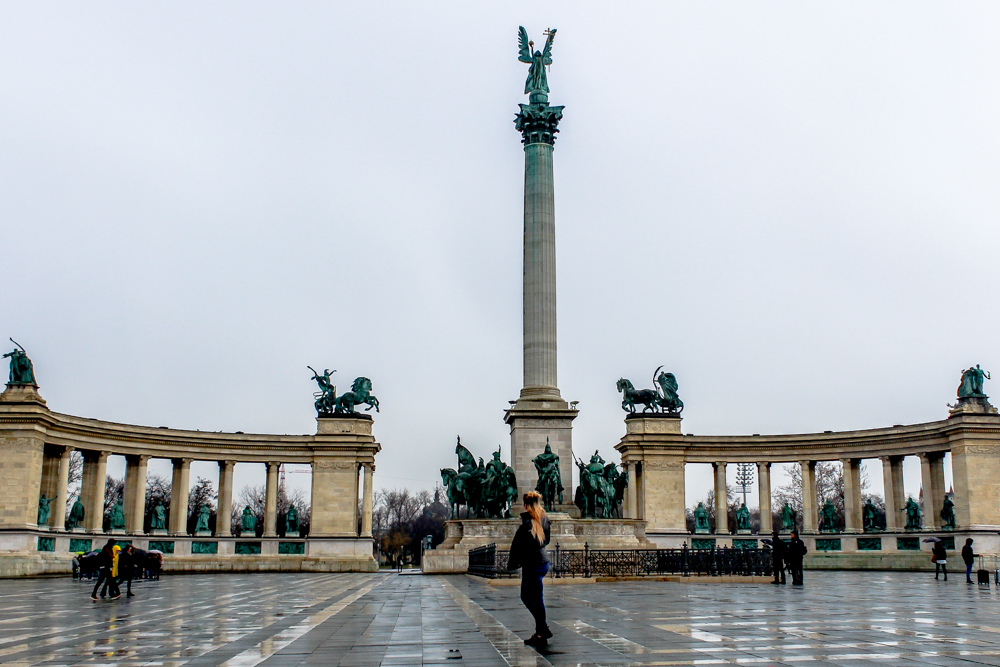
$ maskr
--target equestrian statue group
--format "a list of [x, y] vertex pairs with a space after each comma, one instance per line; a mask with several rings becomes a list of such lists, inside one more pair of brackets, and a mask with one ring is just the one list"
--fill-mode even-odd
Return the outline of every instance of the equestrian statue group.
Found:
[[459, 436], [455, 450], [458, 457], [459, 466], [458, 470], [447, 468], [441, 470], [442, 479], [446, 489], [452, 518], [459, 518], [461, 506], [465, 505], [467, 518], [488, 518], [493, 519], [510, 518], [510, 509], [518, 498], [517, 484], [513, 468], [500, 460], [500, 450], [494, 452], [492, 460], [484, 465], [482, 457], [478, 462], [468, 449], [462, 445]]
[[315, 406], [318, 416], [325, 417], [342, 414], [352, 415], [357, 413], [354, 406], [367, 404], [366, 412], [374, 408], [378, 413], [379, 409], [379, 403], [376, 397], [370, 393], [372, 388], [372, 381], [365, 377], [357, 377], [352, 385], [351, 391], [346, 392], [338, 397], [336, 389], [331, 382], [331, 376], [336, 370], [325, 369], [324, 373], [320, 374], [310, 366], [306, 366], [313, 372], [313, 380], [317, 381], [320, 391], [314, 392]]

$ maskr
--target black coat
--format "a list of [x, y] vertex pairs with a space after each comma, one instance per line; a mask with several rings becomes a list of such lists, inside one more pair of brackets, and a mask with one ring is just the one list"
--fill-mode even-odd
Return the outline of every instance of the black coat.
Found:
[[936, 561], [943, 561], [947, 560], [947, 553], [945, 548], [943, 542], [935, 542], [933, 546], [932, 551]]
[[772, 552], [772, 560], [775, 562], [783, 562], [786, 557], [786, 553], [787, 549], [784, 541], [779, 538], [772, 538], [771, 548]]
[[966, 545], [962, 547], [961, 553], [963, 560], [966, 565], [970, 565], [974, 564], [975, 555], [971, 546], [970, 545]]
[[522, 523], [518, 528], [512, 541], [508, 563], [508, 570], [515, 570], [521, 568], [526, 572], [532, 572], [543, 564], [549, 562], [545, 548], [550, 540], [550, 524], [547, 517], [543, 517], [542, 522], [545, 537], [544, 542], [540, 544], [531, 531], [532, 521], [529, 513], [523, 511], [521, 515]]
[[804, 556], [807, 552], [807, 548], [804, 543], [800, 538], [796, 537], [790, 540], [786, 548], [785, 561], [791, 564], [801, 565]]

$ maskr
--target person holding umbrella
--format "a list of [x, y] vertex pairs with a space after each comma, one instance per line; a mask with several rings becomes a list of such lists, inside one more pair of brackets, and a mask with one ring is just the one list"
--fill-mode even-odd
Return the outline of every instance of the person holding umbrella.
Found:
[[932, 543], [932, 562], [936, 564], [935, 573], [935, 579], [938, 580], [942, 571], [944, 574], [944, 581], [947, 581], [947, 572], [946, 565], [947, 553], [941, 538], [932, 537], [924, 540], [925, 543]]

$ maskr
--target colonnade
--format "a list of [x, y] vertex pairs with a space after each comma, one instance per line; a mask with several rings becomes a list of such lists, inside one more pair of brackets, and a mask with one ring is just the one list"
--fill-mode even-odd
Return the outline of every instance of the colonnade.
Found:
[[[940, 530], [943, 524], [940, 513], [944, 505], [946, 490], [944, 468], [945, 451], [919, 453], [924, 504], [923, 527], [928, 530]], [[885, 491], [886, 531], [890, 532], [903, 529], [906, 523], [902, 516], [906, 501], [903, 486], [903, 456], [883, 456], [876, 459], [881, 462]], [[842, 533], [859, 533], [864, 531], [861, 479], [861, 458], [844, 458], [838, 460], [842, 467], [844, 488], [844, 525]], [[807, 459], [790, 463], [799, 464], [802, 474], [802, 503], [801, 530], [808, 532], [816, 532], [820, 524], [816, 482], [816, 467], [821, 461]], [[770, 534], [773, 528], [771, 473], [772, 461], [756, 462], [758, 495], [758, 506], [760, 510], [760, 534]], [[725, 535], [731, 531], [728, 524], [727, 471], [729, 461], [712, 462], [715, 501], [716, 533]], [[642, 490], [637, 481], [642, 465], [640, 461], [624, 461], [623, 466], [630, 483], [623, 506], [626, 518], [643, 519], [637, 489]]]
[[[83, 471], [80, 495], [85, 511], [83, 530], [89, 533], [104, 533], [103, 526], [107, 468], [110, 451], [80, 450], [83, 456]], [[56, 498], [48, 524], [52, 530], [61, 531], [65, 525], [70, 463], [73, 448], [64, 446], [46, 446], [38, 495], [43, 493], [50, 498]], [[148, 463], [152, 456], [145, 454], [125, 455], [124, 509], [126, 534], [143, 536], [146, 514], [152, 509], [145, 506]], [[168, 534], [172, 536], [187, 536], [187, 530], [191, 464], [196, 460], [190, 457], [171, 458], [172, 474], [170, 511], [167, 523]], [[218, 480], [216, 537], [232, 537], [230, 517], [232, 512], [234, 459], [218, 460]], [[266, 472], [263, 538], [277, 537], [277, 509], [280, 461], [264, 461]], [[356, 463], [356, 471], [363, 476], [362, 509], [359, 537], [372, 537], [373, 460]], [[352, 524], [357, 525], [356, 508]], [[353, 490], [357, 499], [357, 480]]]
[[995, 534], [1000, 525], [1000, 417], [992, 414], [960, 414], [939, 422], [860, 431], [779, 436], [700, 436], [681, 433], [680, 418], [637, 414], [626, 418], [626, 434], [616, 447], [622, 455], [622, 464], [629, 481], [624, 504], [626, 517], [646, 521], [648, 535], [681, 536], [687, 533], [685, 513], [685, 470], [687, 463], [712, 464], [714, 474], [716, 534], [728, 534], [726, 475], [729, 464], [748, 463], [757, 465], [761, 534], [772, 532], [771, 466], [777, 463], [797, 463], [802, 469], [802, 515], [798, 519], [803, 533], [819, 533], [820, 511], [816, 488], [816, 469], [819, 462], [839, 461], [843, 468], [844, 492], [844, 533], [864, 533], [861, 469], [862, 459], [880, 460], [885, 490], [886, 532], [903, 532], [906, 526], [902, 460], [908, 456], [919, 456], [924, 504], [923, 529], [936, 532], [942, 528], [941, 512], [945, 501], [944, 457], [951, 453], [954, 484], [956, 529]]

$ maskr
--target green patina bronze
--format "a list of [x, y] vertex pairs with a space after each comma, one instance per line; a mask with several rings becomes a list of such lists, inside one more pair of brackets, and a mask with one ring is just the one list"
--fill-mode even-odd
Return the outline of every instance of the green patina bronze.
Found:
[[781, 510], [781, 531], [790, 531], [795, 529], [795, 513], [791, 506], [785, 501]]
[[310, 366], [307, 366], [314, 374], [312, 379], [316, 380], [320, 390], [314, 393], [315, 402], [314, 403], [318, 416], [327, 417], [337, 414], [359, 414], [354, 410], [355, 406], [363, 404], [367, 405], [366, 411], [370, 411], [373, 407], [379, 413], [379, 403], [376, 397], [370, 393], [372, 386], [371, 380], [365, 377], [357, 377], [352, 385], [352, 389], [338, 397], [336, 393], [336, 387], [331, 384], [331, 374], [337, 372], [326, 368], [324, 373], [320, 374]]
[[817, 551], [840, 551], [842, 547], [840, 538], [817, 538], [815, 542]]
[[38, 537], [37, 546], [37, 551], [48, 552], [55, 552], [55, 537]]
[[751, 517], [749, 509], [746, 507], [745, 503], [741, 503], [741, 506], [737, 510], [735, 514], [736, 524], [737, 530], [742, 531], [751, 531]]
[[161, 541], [151, 540], [148, 544], [148, 550], [157, 550], [167, 554], [174, 554], [174, 541], [165, 540]]
[[152, 510], [150, 521], [150, 526], [151, 530], [166, 530], [166, 511], [162, 503], [158, 503]]
[[580, 474], [580, 483], [576, 490], [575, 503], [580, 510], [582, 518], [612, 518], [619, 508], [627, 483], [627, 476], [621, 474], [614, 463], [606, 463], [596, 450], [587, 465], [581, 460], [576, 461]]
[[92, 539], [75, 538], [71, 538], [70, 541], [69, 551], [75, 553], [81, 552], [88, 553], [92, 548]]
[[951, 551], [955, 550], [955, 536], [947, 536], [940, 539], [942, 544], [942, 545], [946, 550]]
[[201, 505], [198, 514], [195, 530], [195, 532], [209, 532], [210, 512], [211, 514], [210, 508], [206, 505]]
[[837, 512], [836, 508], [832, 502], [827, 500], [821, 510], [820, 521], [820, 532], [837, 532], [836, 520], [837, 516]]
[[462, 445], [459, 437], [456, 445], [459, 467], [457, 471], [451, 468], [441, 469], [442, 479], [447, 492], [452, 518], [459, 518], [460, 507], [464, 505], [467, 509], [467, 515], [479, 518], [509, 518], [511, 506], [517, 501], [517, 484], [513, 468], [501, 461], [499, 450], [495, 452], [489, 464], [485, 466], [481, 457], [478, 464], [469, 450]]
[[758, 540], [749, 538], [733, 538], [733, 549], [754, 549], [758, 547]]
[[857, 546], [858, 550], [881, 550], [882, 546], [882, 542], [881, 538], [875, 537], [868, 537], [866, 538], [857, 538]]
[[879, 518], [879, 512], [877, 508], [870, 497], [869, 497], [862, 509], [863, 519], [863, 528], [864, 532], [878, 532], [880, 529], [878, 518]]
[[532, 461], [536, 468], [538, 477], [535, 489], [542, 496], [544, 508], [551, 512], [555, 503], [563, 504], [563, 492], [564, 488], [561, 482], [561, 475], [559, 467], [559, 457], [552, 451], [547, 437], [544, 452], [536, 456]]
[[897, 537], [897, 551], [920, 551], [920, 542], [918, 537]]
[[124, 509], [120, 500], [110, 509], [109, 516], [109, 525], [111, 529], [118, 530], [123, 530], [125, 527], [125, 520]]
[[553, 145], [564, 107], [560, 106], [548, 106], [548, 88], [546, 67], [552, 63], [551, 50], [556, 30], [552, 29], [545, 32], [547, 40], [543, 51], [532, 51], [533, 42], [529, 41], [525, 30], [522, 26], [519, 30], [519, 60], [530, 65], [524, 91], [529, 97], [529, 104], [519, 104], [520, 111], [516, 116], [514, 121], [516, 129], [522, 134], [522, 142], [526, 145], [540, 143]]
[[546, 67], [552, 64], [552, 47], [557, 29], [549, 29], [544, 32], [546, 42], [543, 50], [531, 52], [535, 42], [529, 40], [526, 30], [522, 25], [519, 29], [519, 55], [518, 60], [529, 65], [529, 73], [525, 84], [524, 93], [529, 95], [529, 100], [533, 103], [547, 103], [550, 90], [547, 81]]
[[261, 542], [245, 542], [237, 541], [235, 544], [235, 554], [240, 555], [257, 555], [261, 554]]
[[715, 548], [716, 542], [714, 538], [694, 538], [691, 542], [691, 548], [697, 550], [706, 550]]
[[191, 554], [218, 554], [218, 542], [212, 541], [196, 541], [191, 543]]
[[84, 506], [78, 497], [74, 503], [66, 520], [66, 527], [69, 529], [74, 529], [80, 527], [85, 518], [85, 510]]
[[305, 546], [304, 542], [286, 542], [282, 541], [278, 543], [278, 553], [284, 555], [305, 555]]
[[249, 533], [255, 533], [257, 518], [251, 510], [249, 505], [245, 506], [241, 516], [242, 532]]
[[942, 520], [942, 530], [954, 530], [956, 527], [956, 520], [954, 508], [954, 503], [950, 496], [946, 495], [944, 501], [940, 516]]
[[11, 338], [10, 339], [17, 347], [12, 351], [3, 355], [3, 358], [10, 358], [9, 377], [8, 384], [20, 384], [35, 385], [36, 382], [32, 363], [28, 357], [23, 347]]
[[684, 406], [677, 393], [678, 385], [676, 378], [672, 373], [661, 372], [662, 365], [653, 374], [656, 389], [635, 389], [631, 381], [625, 378], [620, 378], [616, 385], [619, 392], [623, 394], [622, 409], [630, 413], [634, 413], [636, 404], [644, 405], [642, 412], [659, 412], [674, 415], [679, 415]]
[[50, 514], [50, 504], [53, 499], [48, 497], [43, 493], [38, 503], [37, 520], [37, 525], [42, 526], [47, 525]]
[[699, 502], [694, 511], [695, 527], [695, 533], [710, 533], [709, 514], [702, 502]]
[[968, 398], [987, 398], [984, 392], [984, 379], [991, 379], [989, 372], [985, 371], [977, 364], [974, 368], [970, 367], [962, 372], [961, 380], [957, 393], [959, 399]]
[[905, 526], [905, 530], [921, 530], [922, 527], [921, 516], [919, 505], [912, 497], [909, 497], [902, 511], [906, 511], [906, 517], [907, 521]]
[[298, 513], [294, 505], [290, 505], [288, 510], [285, 514], [285, 521], [286, 533], [298, 533], [299, 529], [298, 517]]

